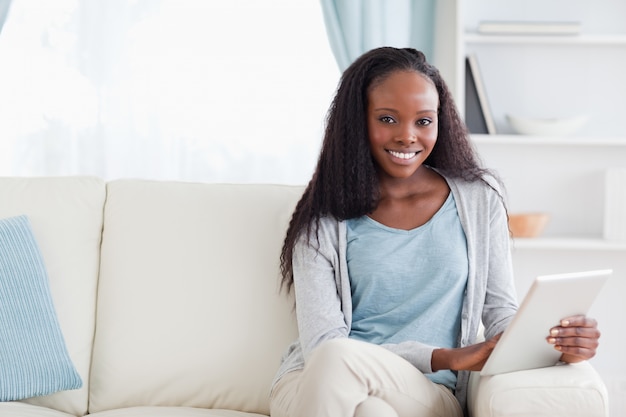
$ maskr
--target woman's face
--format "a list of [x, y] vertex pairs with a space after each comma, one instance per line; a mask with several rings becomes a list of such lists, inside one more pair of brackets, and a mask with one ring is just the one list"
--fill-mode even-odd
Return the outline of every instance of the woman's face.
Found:
[[373, 157], [380, 169], [380, 175], [398, 179], [407, 178], [413, 175], [430, 154], [436, 142], [438, 133], [438, 111], [439, 98], [436, 88], [430, 79], [414, 71], [397, 71], [372, 86], [368, 94], [368, 126], [370, 149]]

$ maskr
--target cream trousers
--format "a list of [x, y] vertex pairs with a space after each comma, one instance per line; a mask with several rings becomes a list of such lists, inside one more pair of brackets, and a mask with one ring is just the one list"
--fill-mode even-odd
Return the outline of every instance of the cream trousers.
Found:
[[325, 341], [313, 351], [303, 370], [290, 372], [283, 376], [273, 388], [270, 400], [271, 417], [462, 417], [463, 413], [458, 402], [450, 390], [443, 386], [432, 382], [412, 365], [401, 357], [379, 346], [346, 338]]

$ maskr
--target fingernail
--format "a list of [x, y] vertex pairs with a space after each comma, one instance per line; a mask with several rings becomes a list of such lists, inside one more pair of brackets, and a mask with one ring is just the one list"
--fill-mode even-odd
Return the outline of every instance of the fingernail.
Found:
[[554, 338], [548, 338], [548, 343], [553, 344], [557, 343], [556, 342], [556, 339]]
[[559, 334], [559, 330], [557, 329], [553, 329], [550, 331], [550, 335], [553, 336], [557, 336]]
[[565, 327], [569, 326], [570, 323], [569, 320], [562, 320], [561, 323], [561, 325]]
[[559, 351], [561, 350], [561, 346], [559, 345], [555, 345], [555, 347], [554, 348]]

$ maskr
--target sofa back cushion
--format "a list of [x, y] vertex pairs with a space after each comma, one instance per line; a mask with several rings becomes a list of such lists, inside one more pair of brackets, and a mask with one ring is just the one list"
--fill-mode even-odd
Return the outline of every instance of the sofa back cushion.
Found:
[[296, 336], [296, 328], [292, 313], [292, 302], [279, 292], [279, 256], [286, 228], [295, 204], [303, 191], [301, 187], [268, 185], [229, 185], [131, 180], [118, 180], [108, 184], [103, 237], [97, 321], [91, 383], [90, 412], [133, 406], [181, 406], [232, 409], [267, 414], [270, 385], [285, 349]]
[[23, 402], [48, 407], [75, 415], [84, 415], [87, 410], [89, 374], [93, 344], [97, 286], [104, 200], [105, 196], [105, 184], [101, 179], [90, 177], [49, 177], [45, 178], [0, 178], [0, 218], [27, 215], [31, 228], [33, 237], [40, 251], [55, 312], [50, 315], [55, 315], [71, 360], [83, 382], [83, 388], [58, 392], [54, 394], [29, 398]]

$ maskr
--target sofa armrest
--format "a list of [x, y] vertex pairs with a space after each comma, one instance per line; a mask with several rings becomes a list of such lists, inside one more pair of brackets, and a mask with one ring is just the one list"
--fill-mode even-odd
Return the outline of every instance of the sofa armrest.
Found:
[[607, 389], [596, 370], [587, 361], [577, 364], [563, 365], [491, 376], [482, 376], [477, 372], [471, 373], [468, 397], [469, 413], [471, 417], [510, 417], [514, 416], [553, 417], [563, 416], [572, 417], [608, 417], [609, 413]]

